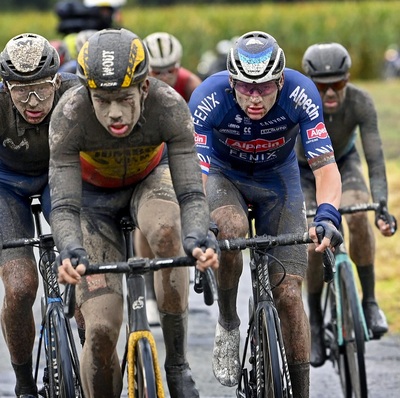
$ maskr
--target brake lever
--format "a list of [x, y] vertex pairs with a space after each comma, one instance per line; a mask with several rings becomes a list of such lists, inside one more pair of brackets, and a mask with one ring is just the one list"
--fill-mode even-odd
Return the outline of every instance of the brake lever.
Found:
[[211, 268], [207, 268], [204, 272], [201, 271], [196, 268], [195, 271], [195, 278], [194, 289], [196, 293], [203, 293], [204, 302], [207, 306], [211, 306], [214, 302], [218, 300], [218, 294], [217, 285], [214, 273]]
[[64, 294], [64, 298], [63, 303], [64, 313], [66, 317], [71, 318], [74, 316], [75, 310], [75, 285], [73, 284], [67, 284], [65, 287]]
[[[335, 263], [335, 258], [333, 253], [331, 249], [329, 247], [324, 250], [324, 251], [322, 255], [323, 263], [323, 276], [324, 282], [329, 283], [333, 280], [334, 274], [336, 272]], [[324, 236], [324, 231], [323, 227], [319, 226], [316, 228], [316, 232], [318, 239], [318, 241], [321, 242]]]

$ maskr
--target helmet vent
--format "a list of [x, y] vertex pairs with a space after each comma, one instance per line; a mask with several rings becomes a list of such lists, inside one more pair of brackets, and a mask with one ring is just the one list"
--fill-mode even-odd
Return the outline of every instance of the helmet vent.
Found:
[[[17, 69], [13, 63], [9, 60], [6, 61], [8, 68], [9, 66], [10, 71], [14, 72], [16, 74], [26, 76], [31, 76], [35, 75], [39, 71], [43, 69], [46, 65], [47, 58], [44, 56], [42, 56], [36, 69], [28, 72], [21, 72], [23, 71]], [[54, 58], [52, 58], [51, 66], [56, 67], [58, 65], [54, 62]]]

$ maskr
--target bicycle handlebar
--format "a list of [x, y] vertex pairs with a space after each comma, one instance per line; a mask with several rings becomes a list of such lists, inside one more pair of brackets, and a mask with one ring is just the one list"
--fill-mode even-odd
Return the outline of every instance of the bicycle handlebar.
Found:
[[256, 249], [260, 249], [264, 250], [279, 246], [284, 246], [291, 245], [312, 243], [313, 242], [310, 238], [307, 232], [299, 234], [283, 234], [276, 236], [268, 235], [264, 235], [256, 236], [252, 238], [239, 238], [220, 240], [218, 241], [220, 249], [227, 251], [235, 250]]
[[[124, 273], [143, 274], [152, 271], [156, 271], [161, 269], [177, 267], [195, 266], [196, 260], [190, 257], [176, 257], [174, 258], [157, 258], [153, 259], [143, 258], [131, 258], [126, 262], [122, 262], [107, 264], [91, 264], [86, 269], [85, 274], [106, 273]], [[209, 267], [204, 273], [199, 271], [202, 276], [204, 299], [205, 304], [209, 306], [213, 304], [214, 301], [218, 300], [217, 286], [214, 273]]]
[[[364, 211], [375, 211], [379, 209], [381, 209], [382, 215], [386, 215], [387, 211], [387, 204], [385, 199], [381, 199], [379, 203], [364, 203], [341, 207], [338, 210], [340, 214], [350, 214], [359, 212]], [[306, 215], [307, 217], [311, 217], [315, 216], [316, 212], [316, 209], [311, 209], [306, 211]]]
[[1, 247], [3, 249], [18, 248], [26, 246], [35, 246], [40, 244], [41, 240], [40, 238], [21, 238], [19, 239], [11, 240], [2, 242]]
[[[300, 234], [283, 234], [275, 236], [268, 235], [256, 236], [252, 238], [240, 238], [220, 240], [218, 243], [221, 250], [227, 251], [251, 249], [267, 250], [279, 246], [284, 246], [313, 243], [307, 232]], [[324, 276], [324, 281], [328, 283], [333, 279], [333, 275], [335, 271], [335, 260], [332, 251], [328, 248], [323, 252]]]

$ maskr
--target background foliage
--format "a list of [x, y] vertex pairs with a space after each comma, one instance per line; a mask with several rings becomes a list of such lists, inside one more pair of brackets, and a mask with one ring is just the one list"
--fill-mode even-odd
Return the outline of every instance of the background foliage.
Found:
[[[184, 48], [183, 64], [194, 71], [202, 52], [214, 48], [219, 40], [233, 37], [251, 30], [263, 30], [273, 35], [284, 49], [289, 67], [300, 69], [302, 56], [306, 48], [312, 43], [326, 41], [338, 41], [347, 47], [353, 59], [352, 76], [358, 79], [371, 79], [379, 77], [383, 58], [383, 54], [388, 45], [399, 42], [400, 22], [400, 2], [387, 2], [383, 1], [367, 2], [301, 2], [273, 3], [269, 2], [226, 5], [181, 5], [158, 8], [154, 7], [125, 6], [122, 11], [123, 26], [143, 37], [151, 32], [163, 30], [168, 31], [180, 38]], [[39, 33], [50, 39], [59, 36], [57, 29], [58, 18], [52, 10], [43, 12], [33, 11], [2, 12], [0, 16], [0, 48], [4, 47], [8, 39], [19, 33], [29, 31]], [[36, 3], [47, 0], [36, 0]]]

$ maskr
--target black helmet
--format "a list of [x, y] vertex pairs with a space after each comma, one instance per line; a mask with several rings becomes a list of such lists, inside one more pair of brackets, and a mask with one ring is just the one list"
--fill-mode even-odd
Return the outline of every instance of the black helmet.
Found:
[[31, 33], [25, 33], [14, 37], [7, 43], [4, 49], [0, 54], [0, 74], [4, 81], [16, 80], [22, 82], [28, 82], [56, 75], [60, 65], [59, 55], [54, 47], [50, 45], [49, 41], [43, 37], [39, 35]]
[[92, 35], [82, 48], [78, 55], [77, 75], [88, 88], [104, 88], [111, 89], [128, 87], [141, 82], [147, 77], [149, 66], [149, 58], [145, 47], [142, 41], [137, 35], [126, 29], [104, 29]]
[[304, 71], [313, 81], [321, 83], [329, 83], [345, 79], [351, 66], [351, 59], [349, 54], [345, 47], [338, 43], [321, 43], [309, 46], [303, 55], [302, 66]]
[[285, 58], [284, 53], [274, 38], [268, 34], [260, 31], [253, 31], [245, 34], [238, 38], [233, 47], [228, 54], [227, 59], [227, 68], [231, 77], [235, 80], [251, 83], [261, 83], [279, 79], [282, 75], [285, 65]]

